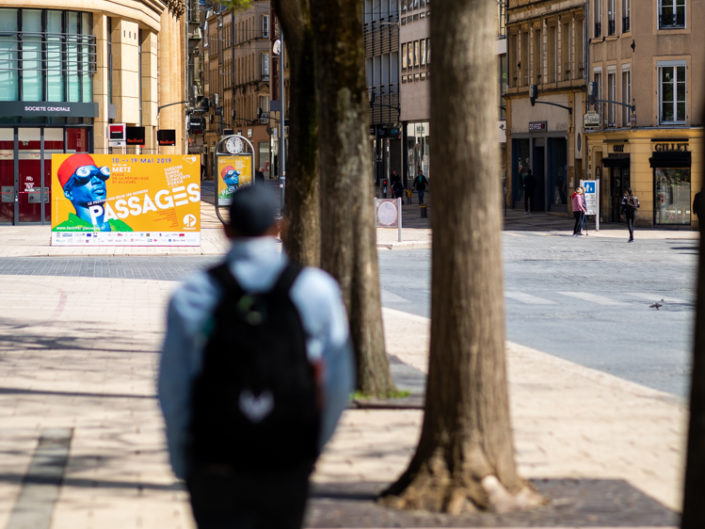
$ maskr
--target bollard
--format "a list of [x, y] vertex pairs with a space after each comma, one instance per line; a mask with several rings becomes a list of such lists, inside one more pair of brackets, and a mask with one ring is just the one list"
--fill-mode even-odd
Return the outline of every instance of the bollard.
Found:
[[420, 209], [421, 218], [427, 218], [427, 207], [426, 205], [422, 205], [421, 204]]

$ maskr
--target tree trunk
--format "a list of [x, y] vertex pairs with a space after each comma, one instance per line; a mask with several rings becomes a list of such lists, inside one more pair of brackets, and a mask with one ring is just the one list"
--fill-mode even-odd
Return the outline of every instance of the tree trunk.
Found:
[[351, 333], [356, 356], [358, 389], [366, 394], [381, 396], [390, 394], [394, 389], [384, 344], [373, 201], [372, 161], [369, 143], [369, 109], [364, 71], [365, 61], [360, 3], [346, 0], [310, 0], [314, 37], [319, 133], [319, 169], [321, 177], [321, 211], [322, 225], [321, 264], [340, 284], [350, 320]]
[[319, 181], [317, 171], [317, 122], [314, 78], [313, 37], [308, 0], [274, 0], [273, 4], [283, 30], [289, 62], [289, 117], [290, 125], [289, 129], [286, 173], [285, 216], [286, 225], [283, 235], [284, 244], [290, 258], [305, 265], [320, 266], [320, 224]]
[[540, 499], [519, 476], [515, 465], [505, 361], [504, 309], [502, 279], [499, 153], [496, 133], [498, 113], [496, 38], [496, 3], [492, 0], [435, 0], [430, 29], [434, 55], [431, 65], [431, 159], [436, 168], [433, 186], [435, 208], [432, 215], [432, 282], [430, 359], [422, 433], [417, 450], [406, 472], [383, 495], [383, 502], [394, 507], [457, 513], [477, 510], [506, 511], [536, 503]]
[[[702, 501], [705, 497], [705, 246], [702, 241], [705, 236], [705, 218], [701, 215], [699, 219], [700, 247], [697, 271], [696, 313], [690, 400], [690, 412], [685, 479], [685, 485], [682, 521], [681, 529], [701, 529], [705, 527], [705, 505]], [[705, 192], [705, 184], [702, 184], [702, 192]]]

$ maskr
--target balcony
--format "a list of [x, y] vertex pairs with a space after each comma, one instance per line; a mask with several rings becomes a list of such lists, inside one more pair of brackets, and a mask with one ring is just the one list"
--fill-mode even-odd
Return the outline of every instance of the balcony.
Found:
[[679, 12], [681, 13], [663, 14], [659, 15], [659, 29], [677, 29], [685, 27], [685, 12]]

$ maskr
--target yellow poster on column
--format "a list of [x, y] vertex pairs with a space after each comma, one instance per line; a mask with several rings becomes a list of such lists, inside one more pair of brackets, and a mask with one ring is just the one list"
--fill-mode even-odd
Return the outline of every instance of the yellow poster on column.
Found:
[[217, 180], [217, 187], [218, 197], [217, 204], [220, 206], [229, 205], [233, 194], [240, 187], [253, 184], [252, 157], [250, 153], [235, 155], [225, 155], [219, 154], [217, 157], [217, 173], [219, 177]]
[[200, 157], [196, 155], [74, 154], [52, 154], [52, 245], [185, 246], [200, 246]]

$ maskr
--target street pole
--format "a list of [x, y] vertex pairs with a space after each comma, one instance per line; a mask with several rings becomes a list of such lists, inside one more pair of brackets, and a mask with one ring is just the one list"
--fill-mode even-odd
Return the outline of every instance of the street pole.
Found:
[[284, 63], [285, 50], [283, 32], [280, 28], [280, 59], [279, 63], [280, 75], [280, 101], [281, 105], [280, 114], [280, 151], [279, 155], [280, 167], [281, 210], [282, 217], [284, 213], [286, 174], [286, 153], [285, 130], [285, 98], [284, 93], [285, 89], [284, 74]]

